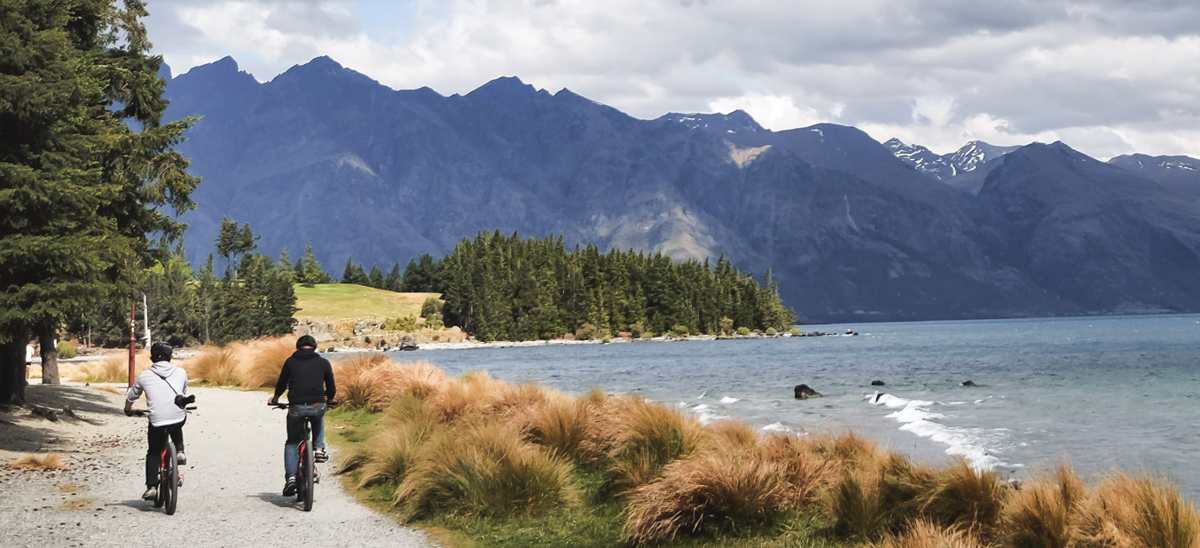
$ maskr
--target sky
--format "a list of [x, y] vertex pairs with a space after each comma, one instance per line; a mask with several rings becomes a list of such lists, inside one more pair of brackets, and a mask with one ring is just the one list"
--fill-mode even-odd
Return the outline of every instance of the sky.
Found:
[[1058, 140], [1099, 159], [1130, 153], [1200, 155], [1200, 2], [1189, 0], [998, 1], [988, 0], [248, 0], [148, 0], [150, 40], [176, 74], [229, 55], [261, 82], [323, 54], [396, 90], [427, 86], [445, 95], [468, 92], [499, 76], [513, 76], [552, 93], [565, 88], [640, 118], [656, 118], [668, 112], [727, 112], [741, 108], [773, 131], [825, 122], [856, 126], [881, 142], [893, 137], [947, 154], [974, 139], [1005, 146]]

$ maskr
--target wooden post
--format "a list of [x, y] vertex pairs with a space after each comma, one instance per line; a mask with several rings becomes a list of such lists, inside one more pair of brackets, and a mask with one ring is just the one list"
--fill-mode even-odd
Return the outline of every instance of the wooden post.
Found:
[[135, 359], [136, 345], [136, 300], [134, 299], [131, 304], [129, 351], [128, 387], [132, 387], [134, 382]]

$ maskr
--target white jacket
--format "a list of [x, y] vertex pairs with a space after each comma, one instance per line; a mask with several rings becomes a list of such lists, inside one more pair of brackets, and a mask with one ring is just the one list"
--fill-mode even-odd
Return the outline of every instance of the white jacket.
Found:
[[137, 377], [133, 386], [128, 389], [127, 402], [136, 402], [143, 392], [146, 394], [150, 416], [150, 425], [158, 427], [181, 423], [186, 417], [186, 412], [174, 404], [176, 394], [187, 396], [187, 372], [169, 362], [157, 362]]

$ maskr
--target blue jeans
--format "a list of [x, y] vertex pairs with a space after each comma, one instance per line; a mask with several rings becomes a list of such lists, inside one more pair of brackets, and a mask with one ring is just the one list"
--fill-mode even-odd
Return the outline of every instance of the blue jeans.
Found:
[[316, 404], [294, 404], [289, 407], [287, 417], [287, 440], [285, 444], [285, 479], [296, 477], [299, 464], [299, 445], [304, 439], [304, 433], [303, 418], [310, 418], [312, 422], [313, 446], [309, 448], [310, 454], [316, 448], [324, 448], [325, 444], [323, 428], [323, 417], [327, 409], [324, 403]]

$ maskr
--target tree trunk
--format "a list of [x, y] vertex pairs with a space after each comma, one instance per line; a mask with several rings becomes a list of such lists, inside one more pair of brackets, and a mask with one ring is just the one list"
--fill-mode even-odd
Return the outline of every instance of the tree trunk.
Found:
[[24, 377], [25, 363], [24, 359], [26, 334], [21, 332], [12, 335], [10, 342], [0, 344], [0, 404], [24, 405], [25, 401], [25, 391], [26, 381]]
[[42, 370], [42, 384], [56, 385], [60, 385], [60, 378], [58, 366], [58, 350], [55, 344], [56, 330], [53, 326], [46, 326], [39, 329], [38, 335], [39, 343], [41, 348]]

